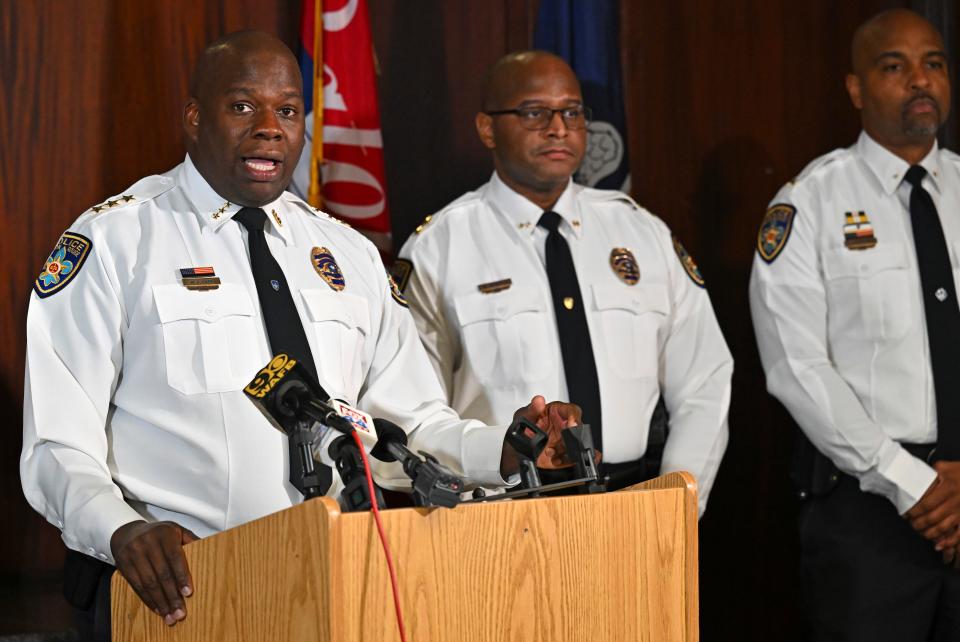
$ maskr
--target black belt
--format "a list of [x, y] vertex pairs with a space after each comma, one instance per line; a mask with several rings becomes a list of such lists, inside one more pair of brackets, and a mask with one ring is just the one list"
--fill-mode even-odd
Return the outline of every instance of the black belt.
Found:
[[619, 463], [600, 463], [600, 474], [601, 482], [608, 491], [613, 491], [645, 481], [649, 478], [647, 474], [647, 464], [644, 457], [634, 461]]
[[908, 452], [915, 457], [931, 464], [936, 453], [936, 443], [928, 444], [919, 444], [901, 443], [900, 445]]

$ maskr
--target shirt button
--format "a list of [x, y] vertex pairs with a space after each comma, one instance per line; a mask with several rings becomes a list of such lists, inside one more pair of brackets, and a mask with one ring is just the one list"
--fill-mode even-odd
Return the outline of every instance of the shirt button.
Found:
[[206, 315], [211, 317], [215, 315], [215, 309], [209, 307], [204, 310], [204, 311]]
[[100, 559], [104, 561], [108, 560], [107, 555], [106, 555], [102, 553], [98, 553], [97, 556]]
[[859, 267], [859, 268], [861, 272], [865, 272], [868, 270], [868, 266], [865, 264], [861, 264]]
[[96, 552], [94, 548], [90, 547], [87, 548], [87, 553], [91, 555], [95, 555]]

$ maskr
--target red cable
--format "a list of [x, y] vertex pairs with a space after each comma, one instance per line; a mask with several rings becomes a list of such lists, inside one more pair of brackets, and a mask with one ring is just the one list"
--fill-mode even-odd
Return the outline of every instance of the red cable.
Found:
[[371, 504], [371, 508], [375, 521], [384, 552], [390, 577], [397, 622], [400, 636], [402, 642], [407, 642], [401, 609], [399, 595], [398, 583], [392, 557], [386, 535], [380, 518], [379, 507], [376, 499], [376, 495], [368, 461], [364, 446], [358, 434], [354, 431], [352, 435], [359, 449], [363, 463]]

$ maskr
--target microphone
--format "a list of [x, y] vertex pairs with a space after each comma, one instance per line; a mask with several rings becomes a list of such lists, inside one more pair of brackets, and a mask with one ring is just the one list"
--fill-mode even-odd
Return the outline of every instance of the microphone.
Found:
[[369, 454], [381, 461], [388, 462], [397, 461], [412, 482], [413, 499], [417, 506], [442, 506], [450, 508], [460, 503], [460, 494], [465, 488], [464, 482], [445, 467], [433, 456], [421, 451], [422, 459], [407, 448], [407, 435], [405, 431], [389, 420], [378, 418], [373, 421], [378, 441]]
[[350, 434], [356, 431], [367, 448], [373, 448], [377, 442], [372, 417], [340, 400], [329, 399], [321, 386], [296, 359], [285, 353], [278, 353], [254, 378], [243, 391], [275, 428], [288, 435], [304, 422], [316, 422], [345, 434]]

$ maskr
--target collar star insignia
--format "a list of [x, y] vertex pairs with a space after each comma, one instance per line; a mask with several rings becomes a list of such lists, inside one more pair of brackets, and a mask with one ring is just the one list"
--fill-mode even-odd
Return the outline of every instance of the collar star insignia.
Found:
[[275, 209], [271, 209], [271, 213], [274, 219], [278, 226], [282, 227], [283, 225], [282, 221], [279, 215]]
[[135, 199], [136, 198], [132, 195], [123, 195], [119, 198], [125, 203], [127, 203]]
[[215, 220], [219, 219], [231, 205], [231, 202], [225, 202], [219, 209], [212, 214], [212, 218]]
[[96, 205], [98, 206], [94, 206], [91, 208], [93, 212], [99, 214], [102, 210], [106, 209], [106, 205]]

